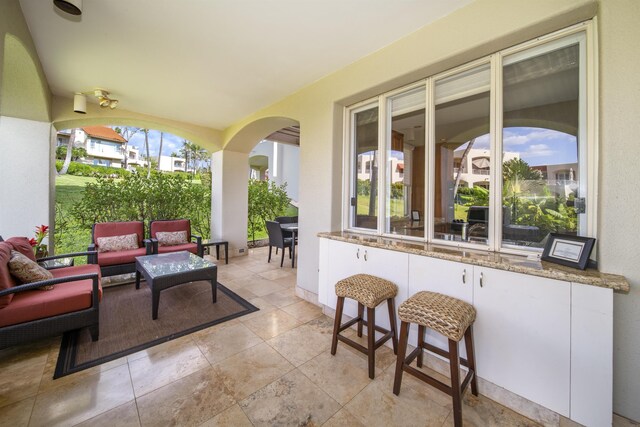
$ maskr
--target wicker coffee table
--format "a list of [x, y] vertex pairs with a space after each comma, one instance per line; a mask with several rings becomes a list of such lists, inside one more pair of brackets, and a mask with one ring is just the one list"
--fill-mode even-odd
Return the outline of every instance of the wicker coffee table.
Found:
[[154, 255], [136, 257], [136, 289], [139, 289], [141, 276], [143, 275], [152, 293], [152, 319], [157, 320], [160, 292], [177, 285], [203, 280], [207, 280], [211, 282], [213, 304], [217, 301], [217, 265], [186, 251]]

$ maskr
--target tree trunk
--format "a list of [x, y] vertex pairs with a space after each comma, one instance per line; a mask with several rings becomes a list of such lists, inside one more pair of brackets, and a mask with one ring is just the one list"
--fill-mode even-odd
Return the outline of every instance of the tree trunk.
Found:
[[160, 140], [158, 156], [157, 160], [158, 164], [157, 165], [157, 170], [159, 171], [161, 170], [160, 166], [161, 160], [162, 151], [163, 143], [163, 132], [161, 132], [160, 135]]
[[463, 154], [461, 160], [460, 166], [456, 175], [455, 183], [454, 188], [453, 195], [454, 201], [456, 196], [460, 182], [463, 168], [464, 168], [468, 154], [472, 147], [475, 141], [475, 137], [473, 139], [469, 141], [468, 145]]
[[151, 160], [149, 150], [148, 132], [149, 130], [148, 129], [144, 129], [145, 139], [145, 144], [146, 154], [148, 165], [147, 166], [148, 171], [147, 175], [147, 179], [149, 179], [151, 174]]
[[76, 130], [75, 128], [70, 130], [70, 136], [67, 145], [67, 150], [64, 163], [61, 169], [58, 173], [58, 175], [64, 175], [67, 173], [71, 160]]

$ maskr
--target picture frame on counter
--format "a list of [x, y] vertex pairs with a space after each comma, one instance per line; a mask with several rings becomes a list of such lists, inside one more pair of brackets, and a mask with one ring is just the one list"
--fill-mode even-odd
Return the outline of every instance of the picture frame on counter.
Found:
[[589, 262], [589, 258], [596, 240], [595, 238], [577, 236], [554, 233], [550, 233], [541, 257], [541, 260], [584, 270], [587, 266]]

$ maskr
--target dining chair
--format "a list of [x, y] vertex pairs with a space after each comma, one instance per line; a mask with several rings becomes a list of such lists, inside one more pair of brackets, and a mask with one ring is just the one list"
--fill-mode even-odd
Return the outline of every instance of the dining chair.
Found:
[[[268, 262], [270, 262], [273, 247], [280, 248], [282, 249], [281, 262], [281, 267], [283, 266], [284, 258], [285, 248], [289, 247], [289, 255], [291, 259], [292, 244], [297, 244], [297, 241], [294, 241], [292, 237], [285, 238], [283, 234], [283, 231], [280, 226], [280, 223], [273, 221], [266, 221], [266, 225], [269, 237], [269, 251]], [[293, 267], [295, 260], [292, 260], [292, 267]]]

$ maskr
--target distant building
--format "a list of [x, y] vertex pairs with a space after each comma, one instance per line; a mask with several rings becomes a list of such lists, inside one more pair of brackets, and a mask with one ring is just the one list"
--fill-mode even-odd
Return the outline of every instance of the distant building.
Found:
[[168, 156], [161, 156], [160, 158], [159, 167], [161, 171], [174, 172], [183, 172], [192, 171], [192, 168], [187, 168], [185, 159], [180, 157]]
[[83, 147], [87, 151], [87, 156], [79, 160], [81, 163], [97, 165], [118, 168], [124, 167], [125, 155], [127, 156], [127, 163], [130, 168], [134, 166], [145, 166], [146, 162], [141, 159], [139, 151], [136, 147], [127, 147], [125, 154], [125, 151], [126, 140], [111, 128], [103, 126], [89, 126], [81, 128], [75, 128], [73, 136], [67, 131], [58, 132], [57, 137], [57, 146], [67, 146], [69, 138], [73, 138], [73, 147]]

